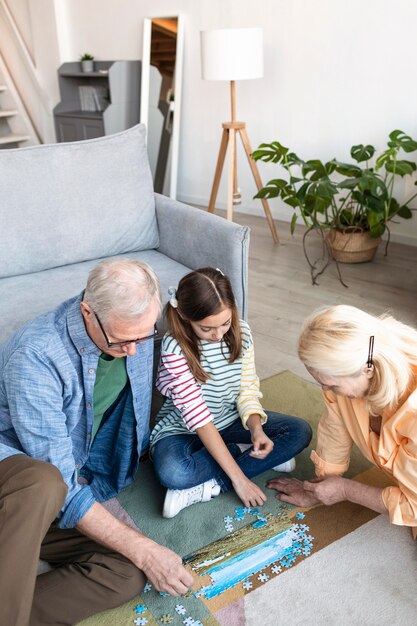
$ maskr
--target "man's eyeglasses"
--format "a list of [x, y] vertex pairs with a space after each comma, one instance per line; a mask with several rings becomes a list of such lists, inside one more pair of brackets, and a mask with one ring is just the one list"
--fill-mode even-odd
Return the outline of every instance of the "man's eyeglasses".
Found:
[[128, 346], [134, 343], [137, 344], [141, 344], [149, 340], [153, 340], [158, 335], [158, 331], [156, 325], [153, 330], [153, 333], [147, 336], [125, 341], [115, 342], [111, 342], [109, 339], [97, 314], [94, 312], [96, 319], [106, 341], [108, 348], [121, 347]]

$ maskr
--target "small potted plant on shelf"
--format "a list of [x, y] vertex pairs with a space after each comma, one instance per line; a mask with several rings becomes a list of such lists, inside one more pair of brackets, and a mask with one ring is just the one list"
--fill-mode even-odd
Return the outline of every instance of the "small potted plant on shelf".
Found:
[[94, 56], [88, 53], [84, 53], [80, 58], [81, 68], [82, 72], [86, 72], [86, 73], [95, 71], [94, 70]]
[[[386, 255], [390, 236], [388, 223], [396, 218], [412, 218], [412, 209], [409, 205], [417, 194], [413, 193], [406, 201], [400, 202], [394, 196], [394, 184], [396, 180], [413, 174], [417, 170], [416, 162], [398, 158], [399, 151], [410, 153], [417, 150], [417, 142], [400, 130], [390, 132], [386, 149], [370, 164], [375, 154], [374, 146], [360, 144], [352, 147], [350, 153], [356, 163], [346, 163], [333, 159], [325, 163], [318, 159], [304, 160], [277, 141], [262, 144], [252, 154], [253, 159], [280, 164], [287, 177], [270, 180], [257, 194], [256, 198], [279, 198], [295, 210], [291, 222], [291, 234], [300, 216], [307, 228], [303, 238], [303, 250], [310, 268], [313, 284], [317, 284], [317, 278], [325, 269], [332, 257], [336, 262], [340, 280], [344, 286], [338, 263], [358, 263], [372, 260], [383, 234], [387, 233]], [[322, 239], [325, 259], [323, 267], [319, 270], [317, 261], [311, 261], [306, 246], [306, 237], [316, 231]]]

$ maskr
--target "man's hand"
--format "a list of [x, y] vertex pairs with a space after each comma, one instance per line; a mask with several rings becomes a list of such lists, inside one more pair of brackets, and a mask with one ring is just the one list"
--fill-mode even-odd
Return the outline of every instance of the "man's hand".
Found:
[[253, 506], [262, 506], [266, 502], [267, 498], [263, 492], [254, 482], [249, 479], [243, 474], [240, 478], [232, 482], [233, 487], [236, 493], [242, 501], [246, 507]]
[[120, 520], [116, 518], [100, 504], [95, 502], [78, 524], [77, 529], [94, 540], [123, 555], [131, 561], [138, 569], [142, 570], [158, 591], [162, 591], [174, 596], [186, 593], [193, 583], [193, 575], [185, 569], [179, 556], [169, 549], [158, 544], [141, 533], [139, 529], [130, 528]]
[[142, 552], [138, 566], [144, 573], [157, 590], [167, 593], [172, 596], [184, 595], [189, 589], [193, 583], [193, 577], [191, 573], [185, 569], [179, 556], [169, 549], [149, 540], [149, 545], [142, 549]]

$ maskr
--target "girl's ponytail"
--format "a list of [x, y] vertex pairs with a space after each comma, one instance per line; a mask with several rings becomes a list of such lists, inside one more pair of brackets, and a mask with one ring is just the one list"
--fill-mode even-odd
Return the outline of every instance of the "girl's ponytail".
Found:
[[191, 326], [180, 316], [178, 307], [173, 307], [169, 301], [165, 306], [164, 313], [167, 323], [168, 329], [171, 335], [176, 339], [182, 350], [185, 358], [195, 379], [201, 383], [205, 383], [208, 377], [200, 363], [200, 352], [198, 343], [195, 338]]

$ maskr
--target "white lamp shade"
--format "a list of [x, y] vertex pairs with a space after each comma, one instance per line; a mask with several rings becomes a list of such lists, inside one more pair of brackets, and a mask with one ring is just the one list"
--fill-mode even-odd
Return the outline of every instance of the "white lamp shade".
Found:
[[202, 78], [206, 80], [243, 80], [263, 77], [263, 40], [261, 28], [243, 28], [241, 29], [220, 29], [201, 32], [201, 52]]

